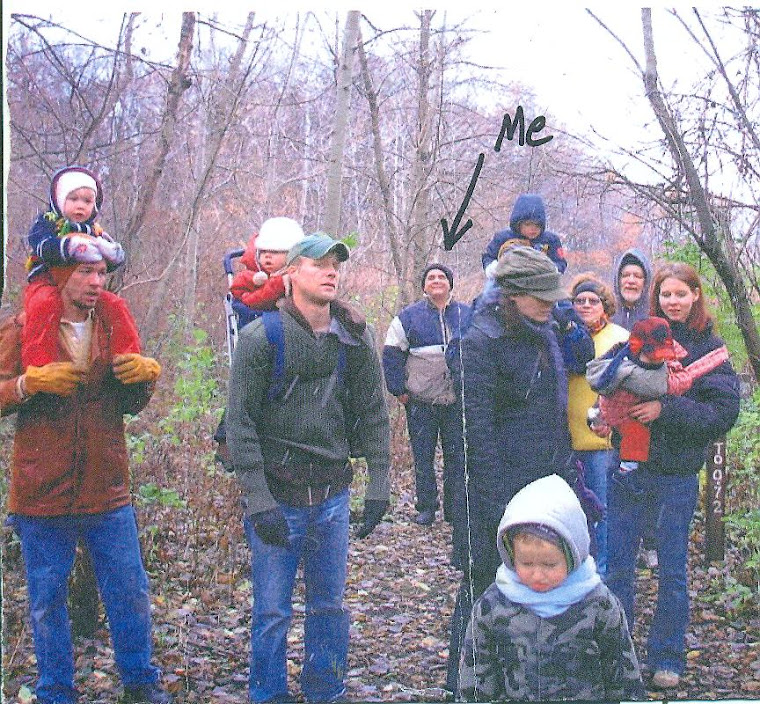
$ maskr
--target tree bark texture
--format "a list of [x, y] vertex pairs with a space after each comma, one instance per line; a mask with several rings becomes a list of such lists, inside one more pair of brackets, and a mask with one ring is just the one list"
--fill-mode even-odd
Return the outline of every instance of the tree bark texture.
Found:
[[348, 125], [355, 49], [359, 32], [359, 11], [348, 11], [343, 40], [343, 49], [336, 76], [337, 90], [334, 126], [329, 158], [325, 215], [323, 229], [332, 236], [339, 236], [340, 228], [342, 171], [344, 150]]
[[695, 164], [675, 118], [669, 109], [658, 86], [658, 73], [650, 8], [642, 8], [642, 22], [646, 62], [643, 77], [646, 95], [665, 137], [667, 146], [677, 168], [686, 180], [688, 198], [697, 215], [699, 231], [691, 231], [695, 241], [711, 262], [727, 290], [748, 355], [755, 379], [760, 382], [760, 335], [753, 315], [748, 293], [736, 260], [731, 255], [731, 249], [724, 240], [730, 239], [731, 232], [721, 232], [718, 226], [718, 220], [711, 207], [709, 193], [704, 188]]

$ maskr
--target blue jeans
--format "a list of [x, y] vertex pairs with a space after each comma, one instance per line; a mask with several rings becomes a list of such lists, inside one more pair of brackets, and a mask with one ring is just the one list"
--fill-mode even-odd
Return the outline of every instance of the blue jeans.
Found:
[[249, 691], [251, 701], [263, 702], [288, 698], [286, 645], [292, 613], [292, 595], [298, 564], [303, 559], [306, 596], [304, 634], [305, 655], [301, 676], [301, 688], [308, 701], [329, 701], [344, 695], [349, 633], [349, 615], [343, 604], [347, 565], [349, 525], [348, 488], [317, 505], [309, 507], [296, 507], [280, 504], [289, 528], [290, 548], [275, 547], [262, 542], [247, 519], [243, 522], [252, 552], [253, 613], [251, 632], [251, 653]]
[[696, 474], [682, 475], [669, 475], [653, 473], [643, 465], [626, 475], [611, 474], [609, 489], [609, 515], [608, 524], [609, 546], [607, 584], [623, 605], [632, 632], [634, 622], [633, 617], [636, 558], [640, 541], [654, 506], [657, 517], [656, 535], [659, 560], [659, 579], [657, 603], [648, 640], [647, 661], [652, 670], [669, 670], [681, 675], [685, 667], [685, 633], [689, 619], [689, 601], [687, 587], [687, 553], [691, 523], [698, 495], [698, 478]]
[[461, 404], [436, 405], [411, 401], [406, 405], [407, 425], [415, 464], [416, 502], [417, 511], [436, 510], [438, 506], [438, 496], [434, 462], [437, 443], [440, 435], [444, 469], [443, 474], [443, 491], [444, 517], [450, 521], [454, 510], [455, 498], [464, 491], [464, 459], [463, 428]]
[[138, 686], [156, 682], [161, 672], [151, 664], [151, 623], [148, 579], [142, 563], [133, 507], [126, 506], [106, 513], [43, 518], [12, 515], [9, 520], [20, 538], [27, 580], [30, 610], [39, 679], [36, 688], [38, 704], [68, 703], [76, 700], [71, 632], [67, 608], [68, 578], [73, 565], [77, 541], [82, 538], [90, 553], [97, 581], [108, 619], [116, 662], [124, 686]]
[[[577, 458], [583, 463], [585, 470], [585, 482], [587, 487], [593, 491], [604, 506], [606, 512], [608, 503], [607, 498], [607, 476], [610, 469], [610, 464], [615, 453], [611, 450], [598, 450], [596, 451], [576, 451]], [[596, 562], [599, 574], [604, 577], [607, 571], [608, 539], [608, 524], [606, 516], [596, 524], [595, 529], [597, 548]]]

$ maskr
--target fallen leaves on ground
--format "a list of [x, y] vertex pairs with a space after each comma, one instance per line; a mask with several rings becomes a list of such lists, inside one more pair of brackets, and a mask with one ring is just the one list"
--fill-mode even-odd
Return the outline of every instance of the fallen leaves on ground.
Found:
[[[144, 556], [151, 578], [155, 659], [164, 672], [163, 681], [178, 703], [231, 704], [247, 701], [251, 600], [249, 557], [240, 519], [238, 490], [233, 477], [198, 460], [195, 450], [180, 447], [136, 473], [135, 484], [148, 481], [176, 489], [187, 502], [187, 509], [151, 505], [137, 508]], [[451, 528], [439, 519], [429, 528], [414, 524], [413, 477], [407, 452], [394, 456], [394, 503], [388, 517], [366, 540], [351, 539], [345, 603], [351, 614], [351, 638], [347, 680], [349, 698], [361, 701], [439, 701], [444, 699], [449, 623], [460, 574], [449, 565]], [[680, 688], [668, 696], [682, 698], [748, 698], [760, 693], [760, 615], [731, 621], [721, 603], [705, 602], [706, 585], [720, 567], [705, 567], [701, 560], [701, 527], [698, 522], [691, 552], [690, 579], [692, 618], [687, 636], [688, 666]], [[7, 702], [30, 702], [35, 678], [35, 664], [26, 611], [26, 593], [17, 543], [6, 528], [4, 576], [4, 690]], [[76, 642], [77, 685], [87, 702], [116, 702], [121, 689], [112, 656], [105, 619], [101, 616], [101, 625], [92, 639]], [[290, 686], [296, 695], [303, 654], [304, 591], [300, 578], [294, 597], [294, 618], [288, 641]], [[639, 654], [645, 653], [645, 636], [656, 596], [656, 572], [641, 570], [639, 576], [635, 640]], [[361, 502], [351, 504], [357, 515]]]

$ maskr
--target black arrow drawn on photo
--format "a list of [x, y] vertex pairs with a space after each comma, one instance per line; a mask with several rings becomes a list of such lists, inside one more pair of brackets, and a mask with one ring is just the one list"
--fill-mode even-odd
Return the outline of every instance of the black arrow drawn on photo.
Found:
[[451, 229], [449, 228], [447, 219], [442, 217], [441, 222], [444, 238], [444, 247], [446, 251], [450, 251], [463, 235], [472, 227], [473, 223], [469, 218], [462, 227], [458, 229], [472, 195], [485, 159], [485, 154], [480, 152], [474, 172], [467, 191], [462, 203], [452, 223]]

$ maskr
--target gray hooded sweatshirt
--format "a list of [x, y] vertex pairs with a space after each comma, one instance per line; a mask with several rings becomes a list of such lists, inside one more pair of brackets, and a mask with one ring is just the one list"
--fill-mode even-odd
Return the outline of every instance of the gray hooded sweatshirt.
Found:
[[[648, 257], [640, 250], [636, 248], [629, 248], [616, 259], [613, 268], [613, 286], [615, 295], [616, 311], [612, 318], [613, 322], [623, 327], [630, 332], [635, 322], [649, 317], [650, 301], [650, 289], [652, 281], [651, 263]], [[620, 273], [623, 267], [628, 264], [638, 264], [643, 270], [645, 275], [644, 288], [641, 296], [634, 306], [630, 308], [625, 306], [620, 290]]]
[[[600, 581], [588, 594], [558, 615], [543, 618], [530, 608], [507, 597], [497, 583], [492, 584], [475, 603], [461, 653], [459, 699], [466, 701], [485, 701], [510, 700], [533, 701], [559, 700], [612, 701], [644, 699], [646, 695], [641, 678], [640, 670], [622, 607], [606, 586]], [[500, 537], [511, 527], [528, 523], [538, 523], [551, 528], [568, 543], [575, 568], [585, 563], [589, 549], [589, 537], [585, 516], [575, 495], [566, 482], [555, 474], [537, 480], [517, 493], [506, 509], [499, 528], [499, 550], [504, 563], [501, 569], [511, 569], [512, 561]]]

